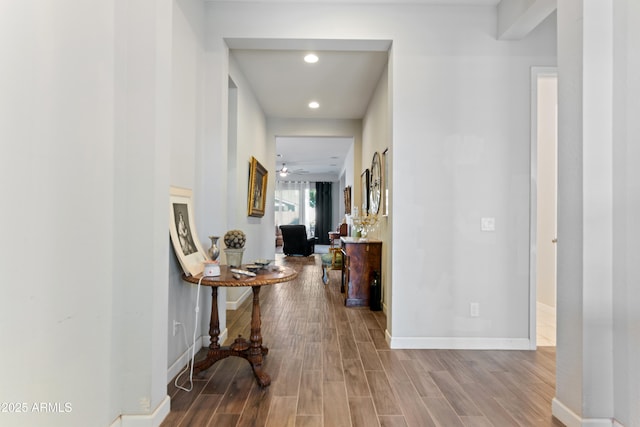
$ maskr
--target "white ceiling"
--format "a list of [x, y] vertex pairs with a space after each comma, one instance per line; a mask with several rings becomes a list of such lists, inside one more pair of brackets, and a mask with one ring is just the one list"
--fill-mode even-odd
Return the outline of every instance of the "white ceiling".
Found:
[[277, 157], [276, 167], [279, 172], [285, 164], [290, 174], [285, 178], [276, 175], [276, 179], [281, 180], [335, 181], [339, 179], [346, 156], [353, 142], [353, 138], [339, 137], [276, 137], [277, 154], [282, 157]]
[[[338, 51], [302, 50], [241, 50], [235, 49], [230, 51], [251, 86], [254, 93], [266, 115], [273, 118], [359, 119], [363, 117], [372, 93], [387, 62], [387, 51]], [[314, 64], [306, 64], [302, 58], [311, 51], [319, 56], [319, 61]], [[313, 110], [307, 107], [310, 101], [319, 101], [320, 108]]]
[[[387, 64], [391, 40], [340, 40], [260, 39], [228, 38], [226, 42], [234, 59], [250, 86], [265, 114], [269, 118], [304, 119], [362, 119], [379, 78]], [[322, 134], [312, 138], [297, 138], [277, 139], [276, 152], [284, 157], [274, 159], [279, 170], [284, 160], [288, 168], [302, 170], [302, 174], [292, 175], [289, 179], [300, 179], [303, 174], [316, 179], [337, 180], [351, 143], [351, 138], [324, 138]], [[497, 5], [500, 0], [401, 0], [405, 3], [487, 6]], [[308, 64], [303, 61], [304, 54], [312, 52], [316, 53], [320, 60], [315, 64]], [[395, 0], [347, 0], [352, 3], [395, 3]], [[345, 0], [284, 0], [291, 2], [303, 3], [309, 1], [331, 3], [345, 3]], [[312, 110], [307, 107], [310, 101], [320, 102], [320, 108]], [[338, 159], [327, 159], [327, 153], [331, 153]], [[274, 0], [256, 0], [267, 3]]]
[[[259, 40], [233, 39], [227, 41], [230, 48], [230, 54], [242, 72], [267, 117], [285, 119], [361, 119], [364, 115], [371, 97], [388, 60], [389, 41], [299, 40]], [[276, 153], [282, 155], [274, 160], [279, 170], [285, 162], [289, 169], [299, 171], [285, 178], [296, 180], [338, 180], [353, 139], [329, 137], [318, 135], [310, 138], [292, 134], [290, 138], [276, 138]], [[320, 60], [314, 64], [305, 63], [303, 57], [310, 52], [317, 54]], [[320, 102], [320, 108], [313, 110], [307, 107], [310, 101]]]

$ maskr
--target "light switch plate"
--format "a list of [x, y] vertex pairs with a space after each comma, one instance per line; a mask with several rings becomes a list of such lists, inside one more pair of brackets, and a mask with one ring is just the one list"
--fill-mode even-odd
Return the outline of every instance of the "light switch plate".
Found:
[[481, 231], [495, 231], [495, 218], [493, 217], [483, 217], [485, 218], [481, 218]]
[[471, 302], [470, 305], [470, 316], [473, 317], [479, 317], [480, 313], [479, 312], [479, 303], [477, 302]]

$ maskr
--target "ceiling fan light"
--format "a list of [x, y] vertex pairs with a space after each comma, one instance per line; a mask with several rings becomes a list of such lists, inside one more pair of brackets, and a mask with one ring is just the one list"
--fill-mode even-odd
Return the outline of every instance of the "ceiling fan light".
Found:
[[313, 101], [308, 104], [309, 108], [314, 109], [320, 108], [319, 107], [319, 103], [315, 101]]
[[310, 53], [304, 56], [304, 61], [311, 64], [318, 62], [319, 59], [318, 56], [312, 53]]

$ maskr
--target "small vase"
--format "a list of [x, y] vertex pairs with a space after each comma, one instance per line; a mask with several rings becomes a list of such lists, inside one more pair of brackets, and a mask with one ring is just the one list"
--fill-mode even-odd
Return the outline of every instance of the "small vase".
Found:
[[226, 259], [227, 264], [231, 267], [239, 267], [242, 265], [242, 261], [243, 253], [245, 249], [243, 248], [225, 248], [224, 251], [225, 251]]
[[219, 257], [220, 251], [219, 247], [217, 246], [217, 242], [219, 238], [219, 236], [208, 236], [211, 240], [211, 246], [208, 250], [207, 252], [211, 260], [214, 261]]

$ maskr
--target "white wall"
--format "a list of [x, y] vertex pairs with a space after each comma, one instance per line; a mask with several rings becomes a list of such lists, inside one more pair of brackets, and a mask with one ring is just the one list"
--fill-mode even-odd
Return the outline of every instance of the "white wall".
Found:
[[[225, 202], [229, 204], [230, 211], [225, 232], [232, 229], [241, 229], [246, 233], [247, 240], [243, 257], [243, 262], [247, 263], [259, 258], [268, 259], [273, 258], [274, 252], [274, 198], [267, 196], [264, 217], [248, 217], [248, 180], [251, 157], [255, 157], [269, 172], [267, 194], [273, 194], [275, 179], [275, 169], [270, 166], [275, 158], [275, 140], [266, 140], [266, 119], [260, 106], [234, 60], [231, 56], [229, 62], [229, 74], [237, 88], [237, 128], [233, 131], [236, 135], [234, 149], [228, 148], [235, 153], [228, 158], [229, 168], [235, 170], [235, 177], [234, 184], [229, 188]], [[237, 304], [251, 292], [249, 287], [227, 289], [227, 301]], [[221, 258], [222, 262], [226, 262], [226, 258], [223, 252]], [[221, 247], [225, 246], [221, 238]]]
[[[389, 86], [389, 77], [388, 66], [381, 75], [373, 95], [368, 106], [363, 122], [363, 143], [361, 164], [363, 169], [370, 168], [374, 152], [378, 153], [382, 164], [384, 163], [383, 152], [389, 148], [388, 155], [392, 152], [392, 137]], [[382, 250], [382, 266], [381, 277], [383, 309], [388, 312], [388, 308], [392, 292], [392, 266], [391, 262], [392, 244], [392, 234], [390, 220], [392, 215], [384, 216], [382, 204], [385, 200], [383, 195], [379, 212], [377, 228], [368, 237], [380, 239], [383, 241]], [[387, 329], [391, 331], [390, 316], [387, 316]], [[392, 170], [385, 170], [384, 172], [392, 177]]]
[[6, 226], [0, 259], [4, 295], [0, 300], [0, 329], [4, 344], [0, 373], [3, 385], [0, 391], [1, 402], [69, 402], [73, 411], [53, 418], [47, 414], [21, 414], [0, 413], [0, 424], [16, 426], [44, 425], [79, 426], [97, 421], [103, 425], [115, 418], [115, 408], [110, 406], [110, 387], [97, 388], [94, 384], [110, 384], [111, 323], [114, 253], [114, 155], [113, 151], [114, 67], [114, 2], [88, 2], [82, 5], [11, 2], [2, 4], [0, 15], [0, 50], [4, 63], [0, 81], [0, 187], [5, 197], [1, 218]]
[[116, 412], [122, 414], [122, 426], [149, 418], [156, 421], [169, 411], [169, 400], [166, 394], [167, 300], [168, 243], [167, 234], [168, 215], [169, 155], [171, 122], [171, 51], [172, 1], [165, 0], [150, 6], [146, 1], [116, 2], [115, 7], [116, 12], [115, 57], [115, 129], [114, 150], [115, 160], [114, 195], [114, 272], [111, 363], [112, 377], [111, 396]]
[[[476, 12], [476, 19], [470, 20], [464, 12], [455, 15], [433, 16], [434, 21], [424, 25], [428, 33], [422, 35], [423, 46], [410, 48], [394, 40], [393, 133], [393, 237], [394, 284], [407, 283], [406, 289], [393, 293], [392, 345], [396, 347], [463, 347], [526, 348], [528, 340], [529, 268], [528, 262], [529, 240], [529, 70], [532, 65], [554, 64], [555, 46], [553, 19], [524, 40], [505, 44], [493, 40], [493, 16]], [[495, 218], [496, 232], [480, 232], [480, 222], [483, 217]], [[469, 317], [470, 302], [480, 303], [480, 317]], [[430, 42], [436, 39], [448, 41], [443, 47]]]
[[[210, 175], [210, 165], [216, 160], [205, 150], [207, 143], [203, 134], [204, 71], [203, 46], [204, 29], [203, 4], [198, 0], [180, 0], [173, 3], [171, 110], [170, 185], [192, 189], [195, 221], [199, 240], [206, 250], [211, 244], [207, 236], [222, 232], [220, 224], [227, 217], [223, 211], [222, 218], [210, 213], [215, 208], [210, 205], [212, 200], [216, 200], [215, 193], [205, 185], [206, 181], [204, 177]], [[198, 324], [198, 337], [204, 336], [204, 344], [208, 345], [208, 328], [211, 305], [211, 290], [206, 288], [200, 291], [200, 320], [196, 322], [195, 308], [197, 297], [196, 286], [182, 281], [182, 271], [172, 247], [169, 250], [169, 277], [167, 331], [168, 345], [167, 349], [168, 365], [165, 382], [169, 382], [186, 363], [190, 354], [188, 348], [192, 346], [194, 324]], [[219, 300], [221, 328], [222, 332], [226, 323], [225, 304], [225, 292], [222, 288], [218, 295]], [[181, 324], [173, 336], [173, 320]], [[196, 350], [200, 348], [202, 341], [196, 341]]]
[[637, 168], [633, 164], [638, 154], [637, 141], [640, 129], [637, 122], [639, 85], [636, 76], [640, 68], [640, 59], [632, 39], [637, 39], [640, 10], [636, 1], [624, 1], [611, 3], [575, 0], [558, 3], [559, 89], [559, 181], [558, 316], [557, 389], [552, 412], [567, 425], [611, 425], [613, 419], [627, 427], [640, 425], [640, 391], [637, 356], [640, 346], [637, 309], [640, 299], [637, 284], [640, 277], [638, 266], [638, 228], [634, 220], [639, 213]]
[[[268, 38], [393, 39], [393, 78], [392, 82], [394, 199], [393, 234], [393, 283], [403, 285], [394, 287], [391, 315], [393, 328], [389, 331], [394, 347], [412, 346], [429, 347], [476, 344], [475, 338], [492, 347], [528, 346], [529, 273], [528, 269], [529, 137], [529, 70], [532, 65], [546, 66], [555, 65], [555, 23], [553, 18], [523, 41], [507, 42], [495, 40], [496, 19], [494, 8], [441, 7], [413, 5], [340, 5], [250, 4], [211, 3], [207, 5], [210, 55], [220, 57], [223, 37]], [[496, 217], [497, 230], [493, 233], [480, 233], [480, 217]], [[481, 318], [469, 319], [469, 302], [479, 302]], [[220, 66], [212, 64], [211, 77], [220, 82]], [[356, 162], [362, 162], [362, 153], [355, 153]]]
[[[1, 260], [2, 282], [6, 291], [1, 301], [0, 328], [5, 344], [1, 364], [2, 402], [26, 402], [28, 414], [0, 414], [0, 424], [16, 426], [66, 426], [109, 425], [122, 413], [119, 423], [159, 421], [169, 409], [166, 393], [166, 340], [168, 244], [167, 233], [171, 66], [171, 1], [157, 1], [151, 7], [141, 1], [31, 2], [3, 2], [0, 13], [0, 48], [4, 62], [0, 84], [2, 189], [11, 208], [3, 209], [2, 218], [7, 227]], [[35, 412], [30, 404], [49, 403], [64, 413]]]
[[614, 208], [613, 243], [613, 304], [614, 394], [615, 400], [614, 417], [627, 427], [640, 427], [640, 373], [637, 356], [640, 352], [640, 319], [638, 314], [640, 305], [640, 262], [640, 230], [637, 219], [640, 214], [640, 172], [637, 166], [637, 160], [640, 156], [640, 120], [640, 103], [640, 81], [637, 77], [640, 73], [640, 53], [635, 42], [640, 39], [640, 4], [634, 0], [614, 2], [613, 16], [614, 28], [614, 40], [613, 110], [614, 114], [613, 125], [614, 138], [613, 159]]
[[275, 156], [275, 140], [266, 140], [266, 119], [261, 108], [244, 77], [232, 59], [229, 72], [238, 89], [238, 104], [237, 151], [236, 166], [238, 179], [235, 188], [230, 190], [227, 200], [235, 206], [235, 215], [228, 218], [228, 229], [240, 228], [247, 234], [247, 240], [244, 260], [248, 262], [257, 258], [268, 258], [273, 255], [274, 247], [274, 233], [273, 229], [274, 219], [274, 202], [273, 198], [266, 197], [265, 213], [263, 217], [248, 217], [248, 180], [251, 157], [255, 157], [269, 171], [269, 180], [267, 192], [271, 194], [274, 190], [275, 169], [270, 166]]

